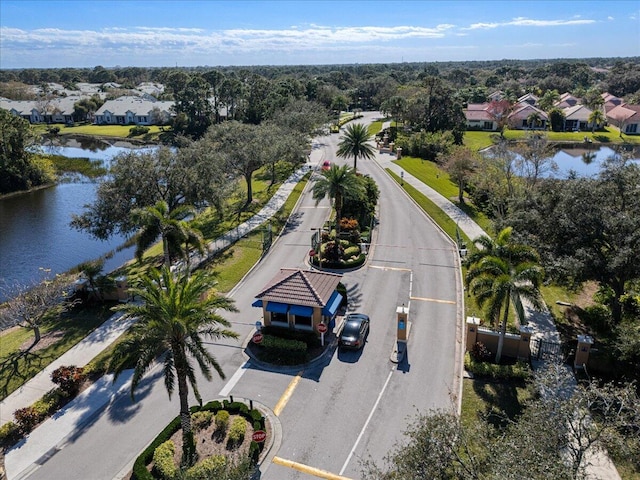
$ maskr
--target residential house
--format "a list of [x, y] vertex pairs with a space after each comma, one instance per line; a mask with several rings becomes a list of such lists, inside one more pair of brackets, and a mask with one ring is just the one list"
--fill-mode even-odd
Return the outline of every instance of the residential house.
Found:
[[[544, 111], [531, 104], [526, 100], [515, 105], [508, 117], [508, 123], [510, 128], [515, 129], [527, 129], [531, 128], [542, 129], [546, 129], [548, 121], [549, 121], [548, 116]], [[537, 118], [535, 125], [530, 125], [530, 118]]]
[[32, 124], [41, 123], [73, 123], [74, 105], [78, 101], [83, 97], [74, 96], [70, 97], [62, 97], [50, 99], [34, 100], [11, 100], [0, 97], [0, 108], [7, 110], [11, 113], [27, 120]]
[[606, 115], [609, 122], [619, 128], [620, 132], [629, 135], [635, 135], [640, 134], [640, 105], [621, 104], [607, 111]]
[[[563, 111], [565, 117], [564, 124], [564, 131], [584, 131], [591, 130], [592, 124], [588, 121], [593, 111], [582, 104], [578, 104], [573, 106], [564, 108]], [[596, 125], [595, 128], [600, 128], [601, 125]]]
[[256, 300], [251, 306], [262, 308], [264, 325], [318, 333], [317, 326], [324, 323], [330, 330], [334, 327], [335, 318], [344, 297], [336, 290], [343, 275], [316, 271], [287, 268], [282, 268], [256, 296]]
[[168, 122], [173, 115], [172, 110], [174, 103], [173, 101], [158, 101], [149, 95], [143, 97], [131, 96], [125, 96], [112, 100], [107, 101], [95, 112], [95, 124], [123, 125], [144, 125], [163, 124]]
[[498, 123], [496, 117], [489, 109], [490, 103], [483, 103], [481, 104], [468, 104], [466, 108], [463, 110], [466, 120], [466, 125], [467, 129], [472, 130], [495, 131], [498, 129]]

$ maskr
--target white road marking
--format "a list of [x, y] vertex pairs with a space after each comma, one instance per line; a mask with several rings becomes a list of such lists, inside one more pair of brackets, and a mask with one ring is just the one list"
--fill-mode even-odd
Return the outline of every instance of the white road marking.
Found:
[[377, 398], [377, 399], [362, 429], [357, 438], [355, 443], [339, 473], [342, 476], [347, 467], [366, 429], [373, 416], [374, 413], [377, 408], [386, 389], [390, 380], [394, 370], [391, 370], [385, 383]]
[[235, 386], [238, 382], [246, 370], [246, 366], [248, 362], [248, 359], [238, 368], [234, 374], [223, 388], [218, 395], [222, 397], [227, 397], [231, 391]]

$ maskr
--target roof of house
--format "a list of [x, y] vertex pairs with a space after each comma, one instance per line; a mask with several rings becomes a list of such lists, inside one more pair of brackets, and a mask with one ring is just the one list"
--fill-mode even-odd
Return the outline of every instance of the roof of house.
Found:
[[535, 105], [538, 102], [539, 98], [535, 95], [531, 93], [527, 93], [517, 99], [517, 103], [525, 102], [530, 103], [531, 100]]
[[495, 121], [495, 116], [490, 113], [489, 111], [485, 110], [468, 110], [468, 109], [464, 111], [465, 117], [468, 121]]
[[289, 268], [282, 268], [255, 297], [264, 301], [270, 301], [289, 304], [322, 308], [326, 306], [343, 275], [338, 274]]
[[583, 105], [575, 105], [570, 107], [562, 109], [566, 119], [571, 120], [587, 121], [592, 113], [593, 111]]
[[107, 111], [116, 116], [125, 116], [128, 111], [136, 115], [149, 115], [154, 108], [158, 108], [162, 111], [168, 111], [174, 103], [173, 101], [154, 101], [148, 98], [133, 96], [123, 96], [116, 99], [106, 101], [95, 113], [96, 116], [103, 115]]
[[607, 112], [607, 117], [612, 119], [616, 121], [627, 121], [635, 116], [634, 120], [638, 119], [640, 122], [640, 105], [635, 105], [624, 104], [615, 107]]
[[555, 103], [555, 106], [562, 109], [575, 106], [581, 102], [580, 98], [574, 96], [568, 92], [564, 92], [560, 97], [559, 101]]
[[31, 115], [34, 109], [42, 115], [50, 115], [57, 112], [64, 115], [72, 115], [74, 111], [74, 104], [83, 97], [75, 96], [54, 98], [46, 101], [34, 100], [20, 100], [0, 99], [0, 108], [11, 111], [12, 109], [21, 115]]
[[514, 108], [513, 112], [509, 116], [509, 118], [515, 117], [518, 118], [520, 117], [525, 118], [529, 115], [536, 113], [540, 118], [544, 120], [548, 120], [548, 115], [542, 110], [526, 102], [522, 102], [517, 104]]

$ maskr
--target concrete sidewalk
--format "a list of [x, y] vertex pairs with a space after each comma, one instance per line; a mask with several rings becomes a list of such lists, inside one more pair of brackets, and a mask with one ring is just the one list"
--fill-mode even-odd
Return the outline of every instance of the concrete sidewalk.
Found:
[[[53, 416], [44, 422], [15, 446], [6, 452], [4, 465], [7, 478], [11, 480], [26, 478], [32, 470], [45, 462], [47, 458], [64, 445], [65, 439], [75, 430], [87, 422], [120, 392], [128, 390], [131, 372], [124, 372], [114, 384], [110, 375], [103, 377]], [[56, 386], [50, 379], [52, 371], [63, 365], [84, 366], [114, 342], [131, 325], [132, 320], [121, 320], [120, 312], [111, 317], [99, 327], [17, 390], [0, 402], [0, 426], [13, 420], [13, 413], [18, 409], [31, 405]], [[306, 173], [314, 168], [312, 164], [306, 164], [283, 183], [266, 205], [255, 215], [232, 231], [210, 243], [207, 248], [208, 254], [212, 255], [228, 247], [240, 238], [254, 230], [275, 214], [283, 205], [295, 187]], [[198, 262], [205, 258], [193, 258]], [[0, 479], [2, 471], [0, 467]]]

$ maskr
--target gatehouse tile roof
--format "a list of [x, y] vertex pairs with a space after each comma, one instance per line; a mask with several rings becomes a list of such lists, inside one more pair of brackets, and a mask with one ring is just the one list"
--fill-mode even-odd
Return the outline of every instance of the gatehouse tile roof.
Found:
[[342, 277], [340, 274], [289, 268], [282, 268], [255, 297], [264, 301], [270, 301], [289, 304], [322, 308], [326, 306]]

